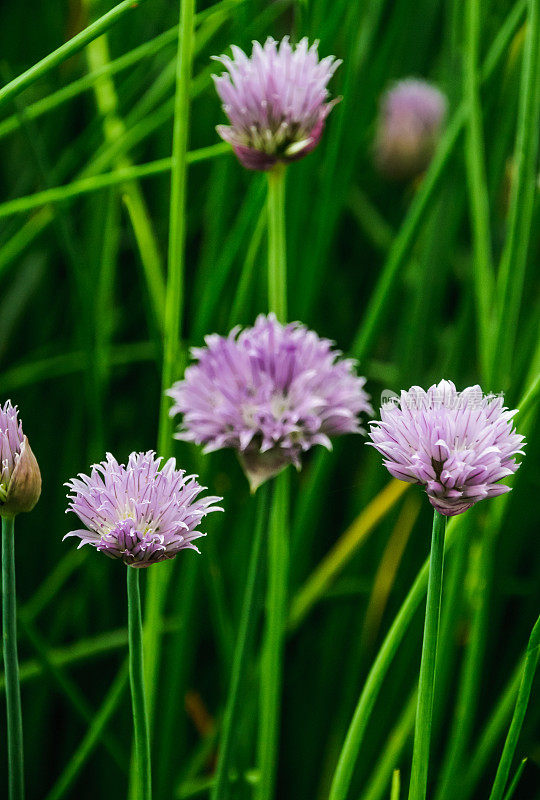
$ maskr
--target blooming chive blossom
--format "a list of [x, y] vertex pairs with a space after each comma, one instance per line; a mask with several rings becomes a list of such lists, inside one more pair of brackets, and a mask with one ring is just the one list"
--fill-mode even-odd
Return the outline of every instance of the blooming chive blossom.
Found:
[[443, 93], [434, 86], [422, 80], [408, 79], [399, 82], [383, 96], [377, 129], [375, 146], [377, 163], [382, 172], [391, 177], [398, 178], [411, 178], [425, 170], [431, 161], [447, 113], [447, 101]]
[[18, 417], [18, 409], [8, 400], [0, 409], [0, 516], [13, 516], [20, 512], [32, 510], [39, 498], [41, 491], [41, 476], [37, 462], [26, 437], [23, 432], [22, 425]]
[[341, 62], [330, 56], [319, 61], [316, 43], [310, 46], [306, 37], [293, 47], [286, 36], [279, 44], [269, 37], [263, 46], [254, 41], [251, 58], [239, 48], [232, 45], [233, 58], [224, 55], [214, 58], [222, 63], [228, 72], [214, 78], [217, 91], [223, 103], [223, 108], [231, 124], [217, 126], [218, 134], [232, 146], [241, 163], [248, 169], [269, 170], [279, 161], [297, 160], [313, 150], [321, 138], [327, 116], [338, 100], [328, 101], [327, 84]]
[[88, 543], [112, 558], [121, 559], [125, 564], [135, 567], [144, 567], [172, 558], [184, 548], [198, 550], [192, 542], [205, 534], [197, 530], [202, 518], [213, 511], [223, 510], [216, 505], [222, 498], [208, 496], [198, 498], [204, 487], [200, 486], [194, 475], [186, 476], [185, 471], [176, 469], [175, 458], [170, 458], [160, 470], [161, 460], [151, 451], [144, 453], [131, 453], [127, 465], [120, 464], [109, 452], [104, 461], [93, 466], [90, 476], [82, 474], [65, 484], [71, 491], [68, 511], [73, 511], [87, 528], [69, 532], [64, 538], [75, 536], [81, 539], [80, 547]]
[[259, 316], [253, 328], [234, 328], [226, 338], [216, 335], [206, 337], [206, 347], [192, 350], [198, 363], [187, 368], [184, 379], [173, 386], [169, 393], [175, 402], [170, 414], [183, 414], [183, 423], [176, 437], [204, 445], [206, 453], [226, 447], [237, 449], [253, 490], [292, 462], [299, 468], [301, 454], [318, 443], [331, 449], [330, 437], [348, 433], [364, 432], [359, 423], [360, 412], [371, 413], [368, 396], [363, 389], [366, 380], [353, 374], [353, 360], [339, 359], [340, 353], [332, 348], [332, 343], [297, 322], [283, 325], [271, 314]]
[[425, 485], [431, 505], [444, 516], [452, 516], [462, 513], [484, 498], [497, 496], [510, 491], [510, 487], [497, 482], [517, 471], [519, 466], [514, 457], [523, 452], [524, 437], [515, 432], [511, 418], [518, 412], [505, 409], [501, 396], [483, 394], [479, 385], [458, 392], [452, 382], [444, 380], [425, 391], [417, 386], [402, 392], [398, 401], [385, 403], [381, 409], [381, 421], [371, 423], [370, 435], [372, 445], [385, 457], [384, 464], [392, 475], [400, 480]]

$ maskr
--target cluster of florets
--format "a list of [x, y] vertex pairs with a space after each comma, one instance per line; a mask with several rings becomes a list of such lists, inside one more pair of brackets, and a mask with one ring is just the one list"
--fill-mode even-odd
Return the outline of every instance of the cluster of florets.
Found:
[[110, 453], [102, 463], [94, 465], [89, 476], [81, 474], [66, 484], [72, 493], [69, 497], [69, 509], [76, 514], [87, 528], [71, 531], [65, 538], [73, 536], [82, 539], [79, 547], [89, 544], [112, 558], [120, 559], [129, 566], [142, 567], [172, 558], [183, 549], [197, 549], [193, 542], [204, 535], [197, 528], [207, 514], [221, 509], [217, 504], [222, 498], [209, 496], [199, 497], [204, 488], [197, 482], [196, 477], [176, 468], [175, 459], [171, 458], [161, 467], [161, 460], [150, 451], [145, 453], [131, 453], [126, 465], [120, 464]]
[[270, 170], [277, 162], [297, 160], [315, 148], [321, 138], [326, 118], [337, 100], [328, 102], [327, 84], [341, 62], [330, 56], [319, 61], [316, 42], [310, 46], [304, 37], [294, 48], [286, 36], [279, 45], [274, 39], [268, 38], [263, 46], [254, 41], [251, 58], [236, 46], [232, 46], [233, 59], [225, 55], [216, 58], [228, 72], [214, 78], [217, 91], [223, 103], [223, 108], [231, 124], [218, 126], [217, 131], [223, 139], [231, 144], [241, 163], [249, 169]]
[[480, 386], [472, 386], [459, 393], [452, 382], [444, 380], [425, 391], [418, 386], [402, 392], [398, 400], [385, 403], [381, 409], [381, 421], [371, 423], [369, 434], [372, 440], [371, 444], [385, 457], [384, 464], [392, 475], [401, 480], [424, 485], [430, 502], [441, 514], [452, 516], [463, 512], [482, 499], [509, 492], [511, 488], [498, 482], [519, 469], [514, 456], [523, 453], [524, 437], [514, 431], [512, 419], [517, 412], [504, 408], [502, 396], [483, 395]]
[[353, 360], [340, 358], [341, 353], [333, 348], [331, 342], [298, 323], [282, 324], [271, 314], [259, 316], [252, 328], [232, 330], [228, 337], [213, 335], [206, 337], [206, 347], [193, 349], [193, 355], [198, 363], [187, 368], [184, 379], [173, 386], [169, 393], [175, 401], [170, 414], [183, 414], [183, 420], [177, 438], [204, 445], [206, 452], [226, 448], [237, 449], [253, 489], [291, 463], [299, 467], [302, 453], [318, 444], [331, 448], [330, 438], [342, 434], [363, 432], [358, 415], [371, 412], [368, 396], [364, 390], [365, 379], [355, 374]]

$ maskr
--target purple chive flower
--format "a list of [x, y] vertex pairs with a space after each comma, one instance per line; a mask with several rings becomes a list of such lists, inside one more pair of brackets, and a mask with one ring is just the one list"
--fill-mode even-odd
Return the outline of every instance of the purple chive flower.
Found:
[[299, 159], [314, 149], [321, 138], [326, 119], [337, 100], [328, 102], [327, 84], [341, 62], [331, 55], [319, 61], [316, 42], [309, 47], [306, 37], [293, 47], [286, 36], [279, 44], [269, 37], [263, 46], [254, 41], [251, 58], [239, 48], [232, 45], [233, 58], [224, 55], [214, 58], [222, 63], [228, 72], [214, 78], [217, 91], [223, 103], [223, 108], [231, 124], [217, 126], [218, 134], [232, 146], [241, 163], [248, 169], [269, 170], [279, 161], [286, 162]]
[[414, 177], [425, 170], [429, 164], [434, 153], [447, 112], [447, 101], [445, 96], [439, 89], [425, 81], [410, 78], [396, 83], [382, 98], [375, 143], [376, 161], [382, 172], [388, 176], [399, 179]]
[[216, 497], [198, 497], [205, 487], [200, 486], [194, 475], [186, 476], [185, 471], [176, 469], [175, 459], [171, 458], [160, 468], [162, 459], [150, 451], [145, 453], [131, 453], [127, 465], [120, 464], [109, 452], [104, 461], [93, 466], [90, 476], [82, 474], [65, 484], [73, 494], [68, 495], [69, 505], [68, 511], [73, 511], [87, 528], [69, 532], [64, 538], [75, 536], [81, 539], [80, 547], [88, 543], [112, 558], [121, 559], [125, 564], [135, 567], [145, 567], [174, 557], [180, 551], [187, 548], [198, 551], [193, 541], [205, 535], [197, 530], [202, 518], [213, 511], [224, 510], [214, 504], [223, 499]]
[[297, 323], [283, 325], [271, 314], [259, 316], [251, 329], [234, 328], [226, 338], [216, 335], [206, 337], [206, 347], [192, 349], [198, 363], [187, 368], [184, 380], [175, 384], [168, 394], [175, 400], [170, 415], [183, 414], [183, 424], [175, 437], [204, 445], [205, 453], [227, 447], [237, 449], [253, 492], [260, 484], [293, 462], [299, 469], [301, 454], [318, 443], [331, 450], [330, 437], [350, 433], [364, 432], [359, 423], [360, 412], [372, 413], [364, 387], [365, 379], [354, 375], [352, 359], [338, 359], [341, 354], [332, 348], [332, 343]]
[[407, 391], [402, 391], [399, 400], [385, 403], [381, 409], [381, 421], [370, 423], [371, 444], [385, 457], [384, 464], [393, 476], [403, 481], [425, 485], [430, 503], [444, 516], [453, 516], [464, 512], [481, 499], [497, 496], [510, 491], [510, 487], [497, 482], [517, 471], [519, 465], [513, 457], [523, 452], [524, 437], [516, 433], [511, 420], [516, 413], [503, 406], [503, 397], [496, 395], [484, 395], [479, 385], [458, 392], [452, 382], [444, 380], [425, 391], [416, 386]]
[[30, 511], [36, 505], [41, 493], [41, 477], [39, 467], [26, 437], [23, 432], [22, 425], [18, 417], [18, 409], [8, 400], [0, 409], [0, 516], [14, 516], [21, 512]]

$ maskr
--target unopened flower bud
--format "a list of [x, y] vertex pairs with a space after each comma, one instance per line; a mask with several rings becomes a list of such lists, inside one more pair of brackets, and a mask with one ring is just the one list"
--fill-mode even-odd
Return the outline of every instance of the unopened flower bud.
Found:
[[407, 179], [416, 177], [428, 167], [437, 145], [446, 115], [447, 101], [443, 93], [427, 82], [414, 79], [406, 79], [395, 84], [382, 98], [375, 142], [375, 159], [380, 170], [388, 177], [396, 179]]
[[27, 439], [23, 432], [21, 423], [18, 417], [18, 408], [7, 401], [4, 406], [0, 406], [0, 516], [12, 517], [22, 512], [32, 511], [41, 494], [41, 477], [38, 464]]

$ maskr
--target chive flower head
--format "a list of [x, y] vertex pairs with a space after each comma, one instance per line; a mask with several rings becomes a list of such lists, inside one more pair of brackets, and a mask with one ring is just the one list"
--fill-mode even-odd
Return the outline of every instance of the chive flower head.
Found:
[[414, 178], [428, 167], [437, 145], [447, 112], [447, 99], [440, 90], [426, 81], [410, 78], [398, 82], [383, 95], [380, 109], [375, 142], [375, 151], [377, 166], [386, 176], [397, 179]]
[[185, 471], [177, 469], [175, 459], [171, 458], [161, 467], [161, 460], [150, 451], [145, 453], [131, 453], [126, 466], [120, 463], [108, 452], [105, 460], [93, 466], [90, 475], [82, 474], [66, 483], [72, 494], [68, 494], [69, 506], [67, 510], [75, 513], [86, 527], [69, 532], [64, 538], [73, 536], [81, 539], [79, 547], [89, 544], [112, 558], [120, 559], [129, 566], [144, 567], [173, 558], [183, 549], [198, 549], [192, 542], [205, 535], [197, 529], [201, 521], [208, 513], [222, 509], [216, 505], [222, 498], [208, 496], [198, 497], [204, 488], [197, 481], [194, 475], [186, 476]]
[[306, 37], [293, 47], [286, 36], [280, 43], [269, 37], [263, 45], [254, 41], [250, 58], [238, 47], [232, 46], [232, 58], [225, 55], [213, 58], [222, 63], [227, 72], [214, 77], [217, 92], [222, 101], [224, 110], [230, 122], [230, 126], [220, 125], [216, 129], [222, 138], [231, 144], [241, 163], [248, 169], [269, 170], [278, 162], [287, 162], [301, 158], [315, 148], [322, 135], [326, 119], [337, 100], [329, 101], [328, 83], [341, 62], [331, 55], [319, 61], [317, 41], [310, 46]]
[[330, 437], [350, 433], [365, 433], [360, 425], [359, 414], [372, 412], [368, 397], [363, 388], [366, 379], [355, 375], [353, 360], [340, 358], [341, 353], [332, 347], [332, 343], [297, 322], [283, 325], [272, 314], [259, 316], [252, 328], [234, 328], [227, 337], [212, 335], [206, 337], [206, 347], [193, 349], [192, 354], [198, 363], [187, 368], [184, 379], [174, 385], [168, 393], [174, 400], [171, 415], [183, 414], [183, 422], [175, 437], [204, 445], [205, 453], [227, 447], [236, 449], [253, 490], [291, 463], [300, 469], [302, 453], [319, 444], [331, 449]]
[[19, 513], [29, 511], [36, 505], [41, 493], [41, 477], [39, 467], [22, 428], [22, 424], [19, 419], [17, 406], [13, 406], [9, 400], [0, 408], [0, 516], [14, 516]]
[[503, 398], [498, 395], [484, 395], [480, 386], [476, 385], [459, 392], [451, 381], [444, 380], [425, 391], [416, 385], [408, 391], [402, 391], [399, 400], [384, 403], [381, 409], [381, 420], [370, 424], [370, 442], [384, 457], [384, 464], [394, 477], [407, 482], [424, 485], [430, 502], [444, 516], [453, 516], [464, 512], [480, 500], [510, 492], [510, 487], [498, 482], [515, 472], [519, 466], [515, 459], [516, 455], [523, 454], [524, 437], [516, 433], [511, 420], [517, 411], [509, 411], [503, 404]]

